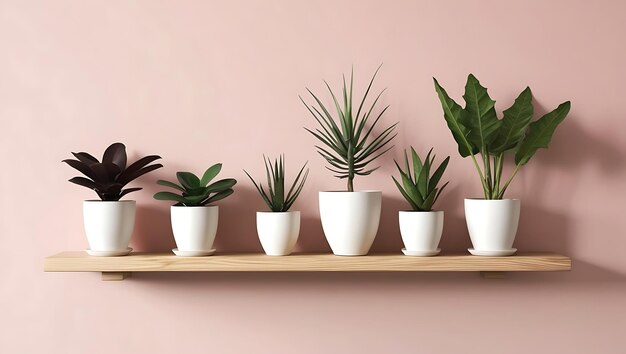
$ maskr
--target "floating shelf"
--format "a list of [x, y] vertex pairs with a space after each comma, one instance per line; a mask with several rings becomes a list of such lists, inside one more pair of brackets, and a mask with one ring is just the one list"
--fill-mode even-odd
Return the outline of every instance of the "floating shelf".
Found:
[[504, 272], [524, 272], [571, 271], [571, 259], [565, 256], [551, 253], [523, 253], [506, 257], [481, 257], [464, 254], [450, 255], [441, 255], [433, 257], [413, 257], [396, 254], [374, 254], [366, 256], [350, 257], [335, 256], [331, 254], [297, 254], [281, 257], [274, 257], [256, 253], [238, 253], [218, 254], [206, 257], [178, 257], [170, 253], [132, 253], [128, 256], [116, 257], [94, 257], [82, 252], [64, 252], [45, 258], [44, 271], [49, 272], [102, 272], [102, 280], [123, 280], [133, 272], [480, 272], [486, 278], [501, 278]]

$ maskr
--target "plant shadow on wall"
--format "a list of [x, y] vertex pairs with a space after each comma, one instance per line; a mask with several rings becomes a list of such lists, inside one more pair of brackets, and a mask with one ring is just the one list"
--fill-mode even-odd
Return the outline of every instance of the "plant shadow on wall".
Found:
[[[571, 218], [567, 208], [573, 203], [574, 193], [563, 193], [559, 195], [561, 208], [561, 213], [546, 209], [544, 205], [548, 204], [549, 190], [554, 185], [560, 185], [563, 190], [573, 191], [585, 187], [577, 174], [586, 167], [591, 166], [607, 175], [614, 175], [626, 169], [626, 160], [623, 159], [624, 153], [614, 142], [618, 140], [592, 135], [579, 123], [581, 120], [574, 110], [569, 119], [565, 121], [552, 142], [549, 153], [539, 153], [535, 162], [534, 173], [529, 173], [521, 178], [524, 187], [520, 193], [531, 197], [526, 200], [530, 203], [522, 208], [522, 222], [520, 223], [518, 244], [522, 250], [553, 251], [571, 255], [571, 244], [568, 236], [571, 229]], [[542, 114], [548, 111], [540, 102], [535, 107]], [[579, 269], [580, 262], [576, 262], [576, 268]]]
[[[137, 207], [136, 223], [131, 245], [136, 251], [147, 252], [169, 252], [176, 247], [172, 231], [169, 208], [161, 203], [156, 203], [149, 197], [163, 188], [154, 183], [146, 183], [143, 191], [145, 198], [149, 198], [150, 202], [139, 203]], [[167, 165], [169, 169], [180, 170], [184, 168], [176, 163], [168, 162]], [[157, 179], [166, 178], [167, 176], [161, 172], [154, 174]]]

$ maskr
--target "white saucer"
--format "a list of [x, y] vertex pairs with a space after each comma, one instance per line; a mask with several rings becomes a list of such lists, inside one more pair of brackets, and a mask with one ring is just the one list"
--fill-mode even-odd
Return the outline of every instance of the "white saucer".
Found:
[[438, 255], [441, 251], [441, 249], [439, 248], [435, 250], [421, 251], [409, 251], [405, 249], [407, 248], [403, 248], [402, 251], [406, 256], [412, 256], [425, 257]]
[[125, 256], [131, 253], [133, 249], [129, 247], [125, 250], [113, 251], [96, 251], [88, 249], [85, 252], [91, 256], [106, 257], [122, 256]]
[[483, 250], [476, 250], [472, 248], [467, 249], [472, 255], [479, 256], [510, 256], [516, 253], [517, 249], [516, 248], [512, 248], [508, 250], [487, 251]]
[[209, 256], [214, 254], [216, 250], [217, 249], [213, 249], [205, 251], [179, 251], [177, 247], [171, 250], [176, 256], [185, 257], [194, 257]]

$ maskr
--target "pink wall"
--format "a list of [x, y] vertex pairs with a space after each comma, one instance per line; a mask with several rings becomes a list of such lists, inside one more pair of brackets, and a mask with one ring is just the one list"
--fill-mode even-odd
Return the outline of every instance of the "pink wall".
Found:
[[[0, 5], [0, 116], [2, 120], [0, 223], [0, 353], [159, 353], [207, 351], [226, 353], [328, 352], [517, 353], [539, 352], [574, 353], [624, 353], [626, 342], [626, 275], [624, 198], [626, 194], [626, 120], [624, 114], [626, 4], [618, 1], [256, 1], [1, 1]], [[303, 126], [314, 124], [297, 98], [306, 85], [320, 92], [325, 78], [335, 86], [354, 63], [359, 89], [381, 61], [384, 66], [377, 88], [389, 87], [383, 102], [392, 105], [385, 122], [401, 121], [395, 150], [384, 158], [379, 173], [356, 181], [357, 189], [381, 188], [385, 194], [383, 220], [373, 251], [399, 251], [401, 246], [396, 217], [404, 205], [389, 176], [394, 170], [392, 159], [411, 143], [422, 153], [433, 145], [440, 156], [453, 155], [448, 173], [452, 186], [440, 205], [447, 213], [443, 249], [457, 252], [469, 246], [462, 210], [462, 197], [479, 195], [480, 187], [469, 160], [462, 160], [445, 125], [431, 79], [435, 75], [455, 98], [460, 98], [467, 73], [476, 73], [503, 110], [527, 84], [533, 88], [537, 110], [544, 112], [569, 98], [574, 108], [547, 151], [541, 150], [516, 180], [508, 196], [523, 198], [522, 220], [516, 244], [520, 250], [557, 251], [574, 257], [574, 271], [562, 274], [515, 274], [502, 281], [483, 281], [475, 274], [144, 274], [123, 282], [101, 282], [96, 274], [43, 274], [43, 257], [60, 251], [86, 249], [82, 228], [81, 200], [94, 197], [91, 192], [65, 182], [74, 172], [59, 162], [74, 150], [102, 151], [110, 141], [125, 141], [132, 155], [160, 153], [167, 167], [138, 181], [146, 189], [134, 195], [140, 206], [133, 246], [139, 250], [166, 250], [173, 247], [166, 204], [151, 200], [155, 180], [185, 168], [198, 172], [214, 162], [224, 162], [224, 174], [240, 180], [235, 196], [224, 202], [217, 245], [220, 250], [261, 251], [254, 227], [254, 212], [263, 206], [241, 169], [262, 173], [261, 154], [287, 153], [289, 172], [308, 159], [313, 173], [297, 206], [304, 214], [300, 251], [328, 251], [318, 220], [316, 191], [344, 187], [325, 171]]]

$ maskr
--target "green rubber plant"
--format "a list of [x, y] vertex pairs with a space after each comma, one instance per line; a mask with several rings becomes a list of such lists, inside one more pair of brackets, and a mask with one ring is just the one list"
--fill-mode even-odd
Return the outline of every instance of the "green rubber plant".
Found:
[[285, 195], [285, 169], [284, 156], [274, 160], [273, 166], [270, 159], [263, 156], [264, 160], [267, 179], [267, 192], [262, 184], [255, 181], [248, 172], [243, 170], [250, 179], [265, 202], [272, 212], [287, 212], [296, 200], [301, 192], [308, 176], [309, 171], [308, 167], [305, 172], [306, 163], [303, 165], [292, 184], [287, 193]]
[[[469, 74], [465, 88], [465, 107], [462, 107], [452, 99], [434, 78], [434, 85], [443, 109], [444, 117], [451, 132], [458, 145], [458, 151], [462, 157], [470, 156], [480, 177], [485, 199], [502, 199], [511, 182], [522, 166], [528, 163], [539, 148], [547, 148], [557, 127], [566, 117], [570, 109], [570, 102], [566, 101], [537, 120], [532, 122], [533, 114], [532, 93], [530, 88], [526, 87], [515, 100], [511, 107], [503, 111], [503, 119], [498, 119], [495, 109], [495, 101], [491, 99], [487, 92], [474, 75]], [[505, 153], [511, 151], [514, 155], [515, 166], [513, 171], [505, 181], [502, 176]], [[482, 168], [474, 155], [481, 154]]]
[[315, 146], [320, 154], [328, 163], [331, 167], [325, 167], [335, 173], [335, 177], [342, 179], [347, 179], [347, 190], [353, 192], [354, 188], [353, 180], [357, 175], [362, 176], [369, 175], [379, 167], [367, 168], [367, 165], [382, 155], [394, 146], [387, 146], [395, 136], [394, 129], [398, 122], [386, 128], [379, 133], [374, 132], [375, 127], [389, 106], [385, 106], [378, 114], [372, 114], [384, 90], [380, 92], [372, 102], [369, 108], [365, 107], [365, 103], [380, 66], [374, 74], [355, 112], [353, 105], [353, 72], [351, 73], [349, 88], [343, 75], [343, 95], [341, 104], [328, 83], [324, 81], [333, 100], [337, 115], [334, 117], [316, 95], [307, 88], [307, 89], [317, 105], [309, 105], [300, 97], [302, 102], [318, 123], [320, 128], [313, 130], [304, 128], [319, 140], [323, 144]]
[[405, 169], [401, 168], [397, 161], [394, 161], [401, 176], [402, 183], [401, 185], [395, 177], [392, 177], [398, 189], [414, 211], [432, 211], [433, 206], [449, 182], [445, 182], [439, 189], [438, 184], [442, 177], [449, 162], [450, 156], [446, 157], [440, 165], [433, 171], [435, 155], [431, 157], [432, 151], [432, 147], [423, 162], [412, 146], [411, 153], [412, 168], [406, 150], [404, 151]]
[[176, 176], [180, 185], [175, 183], [163, 180], [158, 180], [157, 184], [178, 190], [180, 194], [165, 191], [156, 193], [153, 197], [158, 200], [167, 200], [176, 202], [175, 206], [204, 206], [222, 199], [226, 198], [235, 191], [231, 188], [238, 182], [232, 178], [224, 179], [208, 184], [221, 172], [222, 164], [218, 163], [208, 168], [201, 178], [190, 172], [177, 172]]

